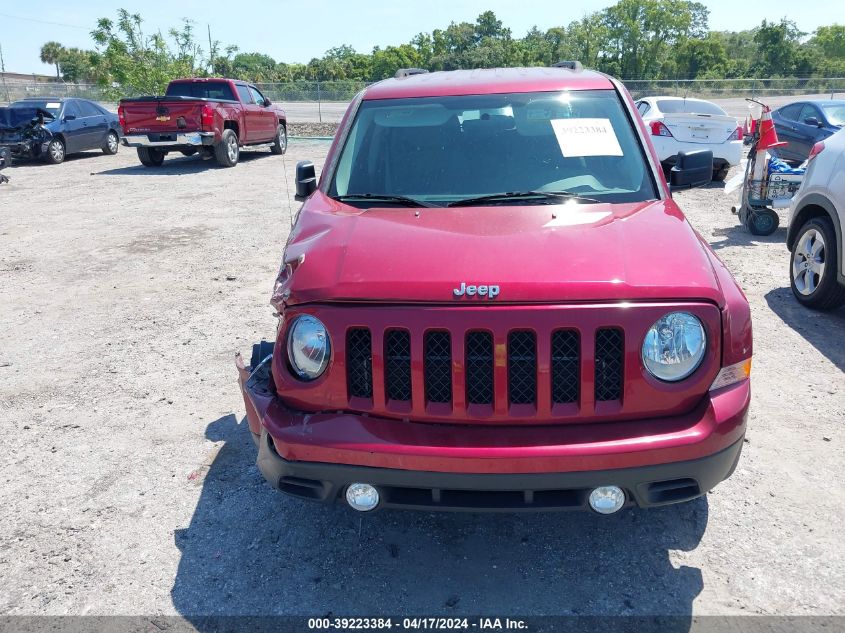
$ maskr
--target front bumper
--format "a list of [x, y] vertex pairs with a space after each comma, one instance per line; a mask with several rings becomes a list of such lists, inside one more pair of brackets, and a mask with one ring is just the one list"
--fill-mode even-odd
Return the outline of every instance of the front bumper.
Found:
[[680, 142], [673, 138], [652, 136], [651, 138], [660, 162], [669, 165], [674, 165], [680, 152], [689, 152], [697, 150], [712, 150], [715, 168], [720, 168], [724, 166], [734, 166], [740, 163], [743, 150], [743, 142], [739, 140], [735, 141], [727, 141], [720, 143], [702, 143]]
[[209, 146], [213, 145], [214, 141], [214, 132], [194, 132], [192, 133], [157, 133], [126, 135], [122, 138], [122, 142], [125, 146], [132, 147], [142, 147], [165, 148]]
[[341, 412], [307, 414], [287, 408], [274, 391], [269, 361], [251, 371], [238, 356], [236, 361], [250, 429], [259, 446], [258, 467], [271, 485], [293, 496], [327, 502], [342, 499], [346, 486], [356, 481], [378, 486], [384, 507], [453, 510], [497, 511], [584, 509], [590, 489], [603, 485], [617, 485], [625, 490], [628, 504], [650, 507], [686, 501], [704, 494], [732, 473], [740, 456], [750, 398], [750, 383], [746, 381], [708, 394], [696, 409], [685, 415], [654, 419], [548, 426], [501, 426], [426, 424]]
[[25, 140], [17, 142], [0, 142], [0, 147], [7, 149], [11, 157], [16, 158], [36, 158], [46, 153], [50, 141], [30, 140]]

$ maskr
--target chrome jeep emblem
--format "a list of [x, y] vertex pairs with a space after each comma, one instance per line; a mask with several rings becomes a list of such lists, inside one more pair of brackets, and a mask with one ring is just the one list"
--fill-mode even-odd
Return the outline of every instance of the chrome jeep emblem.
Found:
[[465, 296], [472, 297], [477, 296], [489, 299], [495, 299], [500, 293], [500, 287], [497, 285], [469, 285], [465, 282], [461, 282], [460, 287], [453, 289], [453, 293], [456, 298]]

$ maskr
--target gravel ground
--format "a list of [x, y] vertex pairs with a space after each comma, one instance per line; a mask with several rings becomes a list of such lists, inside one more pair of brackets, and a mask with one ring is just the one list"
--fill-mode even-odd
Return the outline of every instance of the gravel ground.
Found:
[[386, 613], [441, 614], [845, 614], [843, 423], [845, 416], [845, 310], [821, 315], [799, 308], [788, 289], [785, 231], [757, 240], [739, 228], [721, 189], [715, 186], [676, 194], [694, 226], [710, 241], [749, 295], [755, 319], [754, 395], [745, 450], [736, 474], [706, 497], [681, 506], [602, 517], [585, 514], [511, 515], [437, 515], [387, 511], [363, 518], [346, 509], [292, 500], [270, 489], [257, 471], [233, 364], [234, 353], [273, 335], [274, 320], [268, 301], [294, 204], [286, 193], [297, 160], [323, 161], [328, 143], [294, 141], [286, 157], [246, 152], [237, 168], [226, 170], [195, 158], [172, 158], [160, 169], [144, 169], [125, 147], [115, 158], [89, 152], [60, 166], [22, 165], [7, 171], [13, 180], [0, 191], [0, 416], [2, 420], [0, 546], [0, 614], [382, 614]]

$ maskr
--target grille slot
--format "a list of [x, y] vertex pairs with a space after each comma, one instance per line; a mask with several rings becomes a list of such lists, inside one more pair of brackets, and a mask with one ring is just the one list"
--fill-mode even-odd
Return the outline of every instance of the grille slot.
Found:
[[552, 403], [557, 404], [574, 403], [578, 401], [580, 392], [580, 368], [579, 337], [577, 332], [572, 330], [558, 330], [553, 333], [551, 344], [551, 357]]
[[465, 343], [466, 383], [466, 396], [468, 404], [493, 404], [493, 336], [488, 332], [471, 332], [467, 334]]
[[508, 386], [509, 400], [511, 404], [532, 404], [536, 402], [537, 384], [537, 366], [536, 337], [532, 331], [524, 330], [516, 330], [510, 332], [508, 336]]
[[451, 403], [452, 399], [451, 341], [451, 337], [449, 331], [431, 331], [426, 333], [424, 341], [424, 372], [426, 401], [433, 403]]
[[608, 401], [621, 400], [623, 381], [624, 338], [622, 330], [615, 328], [603, 328], [596, 331], [595, 344], [595, 401]]
[[372, 398], [372, 387], [373, 383], [371, 333], [369, 329], [363, 328], [352, 328], [347, 331], [346, 345], [347, 379], [349, 397]]
[[411, 356], [410, 333], [405, 330], [391, 330], [386, 333], [385, 340], [385, 387], [387, 399], [397, 401], [410, 401], [412, 392], [411, 385]]

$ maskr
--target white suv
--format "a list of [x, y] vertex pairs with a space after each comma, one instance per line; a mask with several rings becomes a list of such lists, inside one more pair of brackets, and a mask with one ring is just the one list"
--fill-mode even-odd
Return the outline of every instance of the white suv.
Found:
[[816, 143], [810, 153], [807, 171], [801, 186], [791, 204], [787, 240], [787, 245], [791, 251], [790, 266], [791, 286], [794, 294], [800, 303], [810, 308], [822, 310], [834, 309], [845, 304], [845, 249], [843, 245], [843, 230], [845, 226], [845, 128], [827, 139]]

